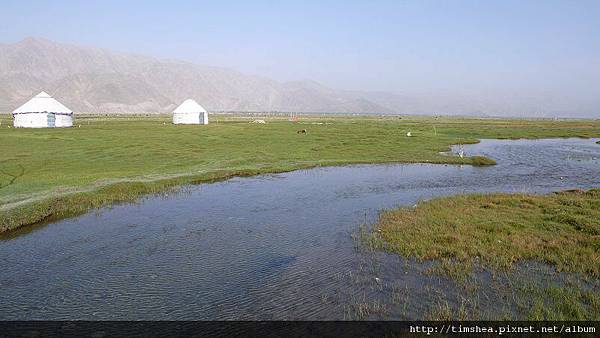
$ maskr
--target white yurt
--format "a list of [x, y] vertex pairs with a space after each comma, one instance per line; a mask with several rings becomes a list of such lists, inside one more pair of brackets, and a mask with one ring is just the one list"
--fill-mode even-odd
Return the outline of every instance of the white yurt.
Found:
[[13, 111], [14, 127], [31, 128], [72, 127], [73, 119], [73, 112], [69, 109], [46, 93], [41, 92], [20, 107]]
[[206, 110], [195, 101], [191, 99], [187, 99], [173, 111], [173, 124], [201, 124], [205, 125], [208, 124], [208, 114]]

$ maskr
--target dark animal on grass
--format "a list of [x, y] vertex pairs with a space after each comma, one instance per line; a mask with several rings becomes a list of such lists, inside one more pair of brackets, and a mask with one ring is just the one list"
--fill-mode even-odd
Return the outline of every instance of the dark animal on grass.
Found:
[[298, 134], [307, 134], [307, 130], [305, 129], [300, 129], [302, 130], [298, 130], [297, 133]]

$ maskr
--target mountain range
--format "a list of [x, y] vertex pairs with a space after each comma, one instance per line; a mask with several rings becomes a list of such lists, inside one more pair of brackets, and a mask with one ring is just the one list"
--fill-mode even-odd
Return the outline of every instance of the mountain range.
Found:
[[282, 82], [225, 68], [200, 65], [184, 61], [159, 59], [141, 55], [116, 52], [98, 48], [59, 43], [41, 38], [27, 38], [16, 43], [0, 44], [0, 112], [10, 112], [41, 91], [46, 91], [76, 112], [103, 113], [163, 113], [172, 111], [179, 103], [191, 97], [210, 111], [267, 112], [319, 112], [429, 114], [500, 115], [544, 117], [553, 116], [577, 116], [598, 117], [599, 98], [595, 97], [583, 103], [566, 95], [547, 92], [484, 90], [478, 93], [458, 92], [456, 88], [451, 92], [411, 93], [336, 90], [310, 80]]
[[374, 102], [357, 93], [333, 90], [313, 81], [280, 82], [264, 77], [244, 74], [230, 69], [206, 66], [175, 60], [162, 60], [140, 55], [119, 53], [101, 49], [59, 43], [39, 38], [27, 38], [14, 44], [0, 44], [0, 112], [9, 112], [40, 91], [46, 91], [76, 112], [108, 113], [169, 112], [179, 103], [188, 98], [193, 98], [210, 111], [257, 111], [386, 113], [393, 112], [392, 108]]

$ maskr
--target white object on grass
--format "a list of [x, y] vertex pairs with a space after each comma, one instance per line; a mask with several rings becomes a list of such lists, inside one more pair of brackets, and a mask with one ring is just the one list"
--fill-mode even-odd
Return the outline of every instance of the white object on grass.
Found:
[[191, 99], [187, 99], [173, 111], [173, 124], [199, 124], [204, 125], [208, 124], [208, 114], [206, 110], [195, 101]]

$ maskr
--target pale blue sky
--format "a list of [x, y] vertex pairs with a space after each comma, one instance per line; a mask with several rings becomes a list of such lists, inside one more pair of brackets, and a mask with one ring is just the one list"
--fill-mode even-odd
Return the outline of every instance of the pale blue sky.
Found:
[[476, 95], [494, 93], [505, 96], [517, 93], [522, 96], [562, 95], [588, 107], [600, 107], [600, 1], [537, 1], [531, 0], [471, 1], [275, 1], [97, 1], [92, 4], [86, 1], [2, 1], [0, 8], [0, 42], [15, 42], [27, 36], [42, 37], [57, 41], [87, 45], [166, 58], [182, 59], [202, 64], [229, 67], [248, 73], [264, 75], [278, 80], [313, 79], [338, 89], [347, 89]]

